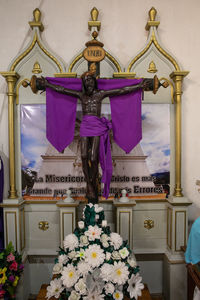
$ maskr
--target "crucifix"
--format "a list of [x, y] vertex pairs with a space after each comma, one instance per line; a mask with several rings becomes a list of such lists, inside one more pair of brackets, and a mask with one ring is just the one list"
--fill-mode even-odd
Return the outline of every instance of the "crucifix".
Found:
[[[23, 86], [26, 87], [30, 85], [33, 92], [36, 93], [40, 90], [43, 91], [47, 90], [71, 97], [76, 100], [79, 99], [81, 103], [83, 119], [82, 120], [80, 129], [81, 143], [81, 151], [82, 167], [86, 182], [86, 197], [90, 203], [98, 203], [99, 188], [98, 177], [98, 167], [100, 162], [102, 170], [102, 181], [104, 184], [104, 189], [103, 196], [107, 198], [109, 194], [109, 188], [112, 175], [112, 161], [109, 143], [109, 137], [108, 132], [112, 127], [114, 132], [115, 128], [124, 125], [120, 123], [113, 126], [112, 122], [105, 118], [101, 118], [101, 113], [102, 101], [107, 97], [119, 97], [137, 92], [141, 95], [143, 91], [151, 91], [155, 94], [160, 86], [166, 87], [168, 86], [167, 82], [161, 83], [155, 75], [154, 78], [146, 78], [134, 81], [134, 83], [130, 82], [130, 86], [126, 79], [126, 84], [116, 88], [111, 87], [110, 89], [99, 88], [97, 81], [100, 68], [100, 61], [104, 59], [105, 53], [104, 54], [103, 44], [96, 39], [98, 35], [94, 30], [93, 35], [93, 40], [86, 43], [87, 47], [84, 52], [84, 56], [88, 63], [90, 69], [81, 75], [81, 89], [70, 88], [59, 84], [55, 84], [52, 80], [48, 78], [32, 76], [30, 83], [24, 82]], [[128, 122], [134, 117], [130, 115], [125, 116], [124, 123]], [[121, 136], [128, 135], [127, 130], [123, 130]], [[129, 109], [125, 100], [124, 105]], [[137, 135], [137, 132], [133, 132], [132, 135]], [[128, 130], [132, 131], [132, 125]], [[66, 134], [70, 129], [68, 126]], [[131, 107], [133, 102], [129, 102]], [[129, 148], [127, 152], [131, 151]]]

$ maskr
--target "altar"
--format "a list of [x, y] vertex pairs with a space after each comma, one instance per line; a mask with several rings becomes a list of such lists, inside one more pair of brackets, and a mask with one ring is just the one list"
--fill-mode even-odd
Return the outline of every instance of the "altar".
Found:
[[[145, 29], [148, 33], [147, 41], [142, 50], [130, 57], [130, 63], [126, 66], [121, 65], [116, 55], [112, 54], [106, 49], [109, 45], [101, 49], [81, 49], [75, 53], [67, 68], [60, 57], [51, 50], [43, 39], [43, 13], [37, 7], [33, 13], [33, 20], [29, 22], [31, 30], [31, 41], [11, 62], [8, 70], [0, 73], [6, 80], [8, 87], [9, 125], [9, 170], [10, 188], [8, 198], [3, 200], [5, 245], [12, 241], [15, 249], [22, 253], [25, 269], [18, 291], [18, 299], [27, 299], [29, 294], [37, 295], [40, 289], [41, 283], [49, 283], [52, 276], [52, 270], [59, 246], [63, 246], [64, 237], [73, 232], [82, 216], [83, 209], [87, 202], [85, 197], [86, 183], [82, 169], [79, 132], [80, 124], [80, 102], [77, 109], [74, 140], [62, 153], [56, 150], [46, 139], [46, 102], [45, 93], [33, 94], [30, 88], [24, 88], [25, 82], [31, 85], [31, 77], [35, 75], [59, 78], [76, 78], [86, 71], [103, 49], [105, 55], [97, 64], [98, 77], [119, 79], [126, 78], [153, 78], [155, 74], [159, 79], [167, 82], [169, 86], [165, 89], [159, 89], [156, 94], [144, 92], [142, 105], [143, 139], [129, 154], [125, 154], [114, 142], [110, 133], [113, 173], [108, 200], [100, 194], [103, 188], [100, 182], [102, 173], [99, 169], [99, 205], [103, 207], [110, 229], [117, 232], [128, 242], [136, 257], [144, 281], [152, 294], [163, 294], [167, 300], [186, 299], [186, 273], [182, 248], [187, 243], [188, 225], [188, 208], [191, 203], [182, 193], [181, 178], [181, 120], [182, 84], [188, 73], [181, 68], [174, 56], [167, 52], [160, 42], [158, 28], [160, 23], [157, 19], [157, 10], [151, 7]], [[98, 9], [94, 7], [91, 11], [91, 17], [88, 23], [90, 42], [98, 37], [101, 30], [101, 22], [98, 18]], [[110, 105], [107, 97], [102, 106], [102, 114], [110, 119]], [[73, 202], [66, 202], [66, 193], [70, 189]], [[125, 188], [127, 201], [119, 201]], [[152, 276], [152, 268], [156, 269], [156, 275]]]

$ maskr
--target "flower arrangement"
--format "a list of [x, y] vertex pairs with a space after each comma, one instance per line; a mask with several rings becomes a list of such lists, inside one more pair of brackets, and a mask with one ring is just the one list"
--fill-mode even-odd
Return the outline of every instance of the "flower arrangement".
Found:
[[117, 299], [122, 300], [126, 296], [132, 299], [137, 299], [141, 294], [141, 290], [145, 287], [141, 282], [142, 278], [139, 275], [139, 268], [129, 247], [127, 241], [123, 241], [121, 236], [117, 233], [111, 231], [104, 216], [103, 208], [92, 204], [87, 204], [83, 211], [83, 219], [78, 222], [78, 226], [73, 233], [66, 236], [64, 240], [64, 248], [60, 250], [53, 269], [54, 279], [47, 288], [47, 298], [55, 297], [60, 299], [79, 300], [105, 300]]
[[17, 251], [15, 251], [13, 246], [11, 242], [10, 242], [5, 250], [0, 253], [0, 298], [4, 298], [7, 294], [9, 298], [9, 299], [14, 298], [15, 298], [16, 287], [18, 283], [21, 274], [24, 268], [24, 266], [22, 263], [22, 259], [21, 255], [19, 255]]

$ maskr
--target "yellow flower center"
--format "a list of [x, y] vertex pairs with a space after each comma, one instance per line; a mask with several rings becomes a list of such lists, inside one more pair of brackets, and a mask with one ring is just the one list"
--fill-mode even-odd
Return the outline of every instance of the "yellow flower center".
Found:
[[97, 253], [95, 252], [92, 253], [92, 258], [96, 258], [97, 257]]
[[116, 293], [115, 296], [116, 299], [119, 299], [120, 297], [119, 293]]
[[95, 234], [95, 232], [92, 232], [93, 237]]
[[71, 271], [70, 273], [69, 271], [69, 277], [72, 278], [74, 274], [75, 273]]
[[116, 272], [119, 277], [122, 273], [120, 269], [116, 269], [118, 270]]

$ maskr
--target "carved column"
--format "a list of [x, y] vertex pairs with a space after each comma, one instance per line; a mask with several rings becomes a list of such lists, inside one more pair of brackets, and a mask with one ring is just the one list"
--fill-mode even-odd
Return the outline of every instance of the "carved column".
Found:
[[181, 185], [181, 102], [182, 88], [182, 84], [183, 78], [190, 72], [186, 71], [175, 71], [170, 74], [170, 76], [173, 80], [175, 84], [175, 110], [176, 108], [175, 117], [175, 125], [176, 123], [175, 130], [175, 185], [174, 196], [177, 197], [183, 197]]
[[8, 93], [7, 91], [8, 99], [8, 109], [9, 129], [9, 161], [10, 183], [9, 198], [12, 199], [18, 198], [17, 197], [16, 185], [15, 178], [15, 157], [14, 136], [14, 110], [15, 90], [15, 85], [19, 77], [19, 76], [16, 72], [12, 71], [8, 72], [1, 72], [0, 74], [6, 79], [8, 87]]

